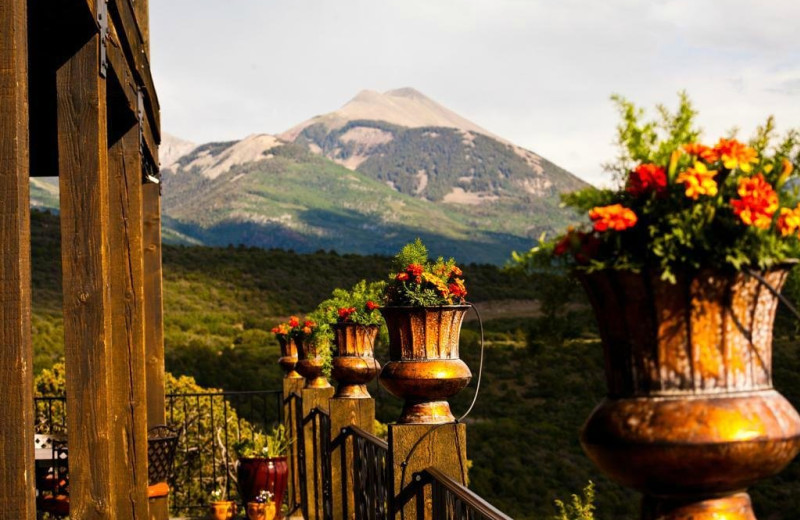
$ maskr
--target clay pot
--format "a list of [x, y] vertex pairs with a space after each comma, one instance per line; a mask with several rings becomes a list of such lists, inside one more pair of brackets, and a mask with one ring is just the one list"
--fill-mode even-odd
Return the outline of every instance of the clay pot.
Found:
[[334, 398], [371, 398], [366, 385], [376, 377], [380, 370], [380, 365], [374, 358], [374, 344], [379, 328], [375, 325], [368, 326], [349, 323], [333, 324], [335, 353], [332, 362], [333, 366], [332, 375], [339, 384]]
[[421, 423], [426, 424], [438, 424], [454, 421], [447, 399], [462, 390], [471, 380], [471, 371], [459, 357], [459, 341], [461, 324], [469, 306], [442, 306], [438, 307], [385, 307], [380, 309], [386, 322], [389, 334], [390, 361], [385, 365], [380, 375], [380, 382], [390, 393], [405, 400], [403, 411], [397, 422], [401, 424]]
[[[675, 285], [660, 280], [656, 272], [606, 271], [579, 275], [597, 316], [605, 356], [608, 397], [596, 408], [583, 427], [581, 442], [589, 458], [613, 479], [644, 494], [642, 520], [709, 520], [714, 519], [755, 520], [745, 488], [780, 471], [800, 452], [800, 417], [788, 401], [772, 388], [772, 327], [778, 300], [761, 282], [743, 273], [722, 274], [711, 270], [679, 275]], [[789, 266], [782, 266], [762, 274], [771, 285], [780, 290], [788, 274]]]
[[295, 370], [298, 359], [298, 352], [295, 340], [294, 338], [280, 337], [279, 335], [278, 339], [281, 351], [281, 357], [278, 362], [285, 374], [285, 379], [299, 379], [303, 377]]
[[235, 503], [232, 501], [214, 501], [209, 503], [209, 515], [212, 520], [231, 520], [235, 514]]
[[322, 389], [331, 387], [328, 381], [323, 375], [324, 360], [318, 355], [316, 345], [307, 340], [302, 340], [297, 339], [296, 341], [299, 347], [298, 354], [298, 361], [296, 367], [297, 372], [306, 379], [305, 388], [311, 388]]
[[272, 493], [274, 502], [278, 504], [282, 503], [288, 483], [288, 466], [286, 456], [270, 458], [240, 458], [238, 462], [237, 477], [240, 496], [244, 504], [254, 502], [259, 493], [265, 490]]
[[246, 513], [248, 520], [274, 520], [276, 515], [276, 502], [272, 501], [267, 503], [247, 502]]

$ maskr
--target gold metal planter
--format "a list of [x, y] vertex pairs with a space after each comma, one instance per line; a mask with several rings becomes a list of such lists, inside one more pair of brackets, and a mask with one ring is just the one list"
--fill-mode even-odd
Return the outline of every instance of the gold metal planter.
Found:
[[295, 370], [298, 360], [298, 349], [294, 338], [290, 338], [278, 337], [281, 350], [281, 357], [278, 362], [284, 372], [284, 377], [287, 379], [298, 379], [303, 377]]
[[405, 400], [403, 411], [397, 422], [401, 424], [421, 423], [434, 424], [454, 421], [447, 399], [458, 393], [469, 383], [472, 374], [467, 366], [459, 357], [459, 341], [461, 324], [469, 306], [443, 306], [439, 307], [387, 307], [381, 308], [389, 333], [390, 360], [381, 371], [380, 382], [392, 394]]
[[[721, 274], [707, 269], [696, 274], [679, 276], [676, 285], [661, 281], [656, 273], [635, 273], [623, 271], [604, 271], [580, 276], [597, 316], [604, 349], [609, 394], [586, 421], [580, 441], [589, 457], [614, 480], [644, 493], [642, 520], [755, 520], [748, 495], [742, 491], [751, 484], [780, 472], [800, 451], [800, 417], [788, 401], [772, 388], [772, 327], [778, 300], [767, 288], [753, 277], [740, 273]], [[788, 265], [763, 274], [770, 284], [780, 290], [788, 274]]]
[[374, 358], [374, 344], [379, 328], [375, 325], [368, 326], [349, 323], [333, 324], [335, 352], [332, 362], [333, 366], [332, 375], [339, 384], [334, 398], [347, 398], [362, 399], [371, 397], [367, 389], [366, 385], [375, 378], [380, 371], [380, 365]]
[[307, 340], [296, 340], [299, 346], [298, 353], [298, 361], [296, 367], [297, 372], [306, 379], [305, 388], [311, 388], [322, 389], [331, 387], [328, 381], [323, 375], [324, 360], [318, 354], [316, 346], [311, 342]]

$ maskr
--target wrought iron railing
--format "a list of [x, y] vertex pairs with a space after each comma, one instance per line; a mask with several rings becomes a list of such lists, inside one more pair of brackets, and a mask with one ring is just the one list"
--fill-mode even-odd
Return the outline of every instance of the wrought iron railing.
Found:
[[[194, 514], [207, 507], [209, 494], [217, 487], [225, 488], [229, 496], [234, 500], [238, 499], [235, 470], [236, 457], [233, 453], [233, 445], [237, 440], [250, 438], [254, 431], [263, 431], [283, 421], [283, 400], [282, 391], [232, 391], [228, 392], [168, 394], [165, 401], [167, 422], [181, 430], [170, 486], [170, 511], [172, 515]], [[66, 423], [65, 396], [51, 396], [35, 398], [36, 432], [46, 434], [62, 432]]]
[[464, 486], [435, 468], [428, 468], [413, 477], [419, 486], [418, 496], [424, 496], [424, 487], [429, 485], [431, 489], [432, 509], [432, 518], [439, 520], [512, 520], [511, 518], [498, 510], [478, 495]]
[[304, 455], [301, 459], [300, 453], [303, 449], [302, 437], [298, 437], [297, 433], [302, 426], [302, 397], [298, 394], [293, 392], [284, 400], [285, 410], [284, 423], [287, 429], [287, 434], [296, 441], [289, 446], [288, 464], [290, 479], [287, 494], [288, 517], [292, 516], [297, 512], [302, 510], [305, 485], [305, 474]]
[[[343, 497], [344, 517], [348, 519], [351, 509], [355, 514], [356, 520], [388, 520], [388, 507], [389, 489], [387, 461], [388, 453], [388, 444], [383, 440], [355, 426], [350, 426], [342, 430], [343, 441], [350, 437], [352, 444], [353, 486], [352, 493], [355, 502], [349, 505], [348, 500], [350, 493], [347, 489], [347, 479], [345, 479]], [[342, 472], [347, 475], [347, 467]], [[342, 458], [347, 461], [347, 456]]]

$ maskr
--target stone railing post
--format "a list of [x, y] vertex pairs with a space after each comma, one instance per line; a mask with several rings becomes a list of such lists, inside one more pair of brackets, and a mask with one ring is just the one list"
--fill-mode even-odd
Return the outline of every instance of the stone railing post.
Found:
[[302, 518], [301, 509], [302, 498], [301, 493], [298, 450], [299, 446], [298, 423], [298, 409], [296, 399], [300, 398], [306, 381], [295, 369], [298, 359], [296, 346], [293, 340], [279, 338], [282, 356], [278, 361], [284, 372], [283, 387], [283, 414], [286, 433], [290, 443], [287, 455], [288, 477], [288, 494], [289, 518]]
[[370, 433], [374, 433], [375, 402], [365, 386], [379, 373], [380, 366], [373, 356], [373, 345], [378, 332], [378, 327], [353, 324], [341, 324], [334, 326], [335, 338], [335, 355], [333, 359], [333, 376], [339, 384], [335, 394], [330, 400], [331, 434], [331, 482], [333, 511], [333, 520], [355, 519], [353, 456], [352, 438], [345, 434], [345, 429], [350, 426], [355, 426]]

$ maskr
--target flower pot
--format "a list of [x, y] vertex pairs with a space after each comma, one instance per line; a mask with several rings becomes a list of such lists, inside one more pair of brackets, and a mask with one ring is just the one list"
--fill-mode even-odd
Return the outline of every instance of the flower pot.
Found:
[[373, 380], [380, 370], [380, 365], [374, 358], [374, 343], [378, 333], [378, 326], [374, 325], [367, 326], [350, 323], [333, 324], [335, 352], [332, 362], [333, 366], [332, 375], [339, 384], [334, 398], [370, 398], [366, 384]]
[[212, 501], [209, 505], [209, 517], [213, 520], [228, 520], [233, 518], [235, 514], [235, 503], [232, 501]]
[[266, 503], [252, 502], [247, 502], [246, 515], [249, 520], [274, 520], [276, 513], [276, 502], [272, 501]]
[[279, 358], [279, 364], [285, 373], [285, 378], [290, 379], [298, 379], [302, 377], [295, 369], [298, 359], [298, 352], [296, 343], [294, 338], [279, 337], [278, 336], [281, 352], [281, 358]]
[[265, 490], [272, 493], [275, 504], [281, 504], [288, 484], [288, 471], [287, 458], [283, 456], [272, 458], [242, 458], [238, 459], [237, 476], [239, 493], [243, 503], [254, 502], [259, 493]]
[[390, 360], [381, 371], [380, 382], [392, 394], [405, 400], [403, 411], [397, 423], [405, 424], [418, 423], [436, 424], [454, 421], [447, 399], [462, 390], [471, 379], [471, 371], [459, 357], [459, 340], [461, 324], [469, 306], [442, 306], [438, 307], [385, 307], [380, 309], [387, 324], [389, 335]]
[[[711, 270], [679, 275], [675, 285], [660, 280], [655, 272], [608, 271], [579, 275], [597, 316], [605, 357], [608, 397], [595, 409], [584, 426], [580, 440], [589, 458], [613, 479], [644, 494], [642, 520], [668, 520], [755, 519], [747, 494], [742, 492], [746, 487], [783, 469], [800, 450], [800, 417], [790, 404], [772, 388], [771, 367], [772, 327], [778, 300], [760, 281], [743, 273], [719, 273]], [[780, 290], [790, 267], [782, 266], [762, 274], [771, 285]]]
[[305, 388], [318, 388], [316, 389], [330, 388], [331, 386], [327, 380], [323, 375], [324, 360], [318, 355], [316, 345], [306, 340], [296, 340], [299, 347], [298, 354], [298, 361], [296, 367], [297, 372], [306, 379]]

